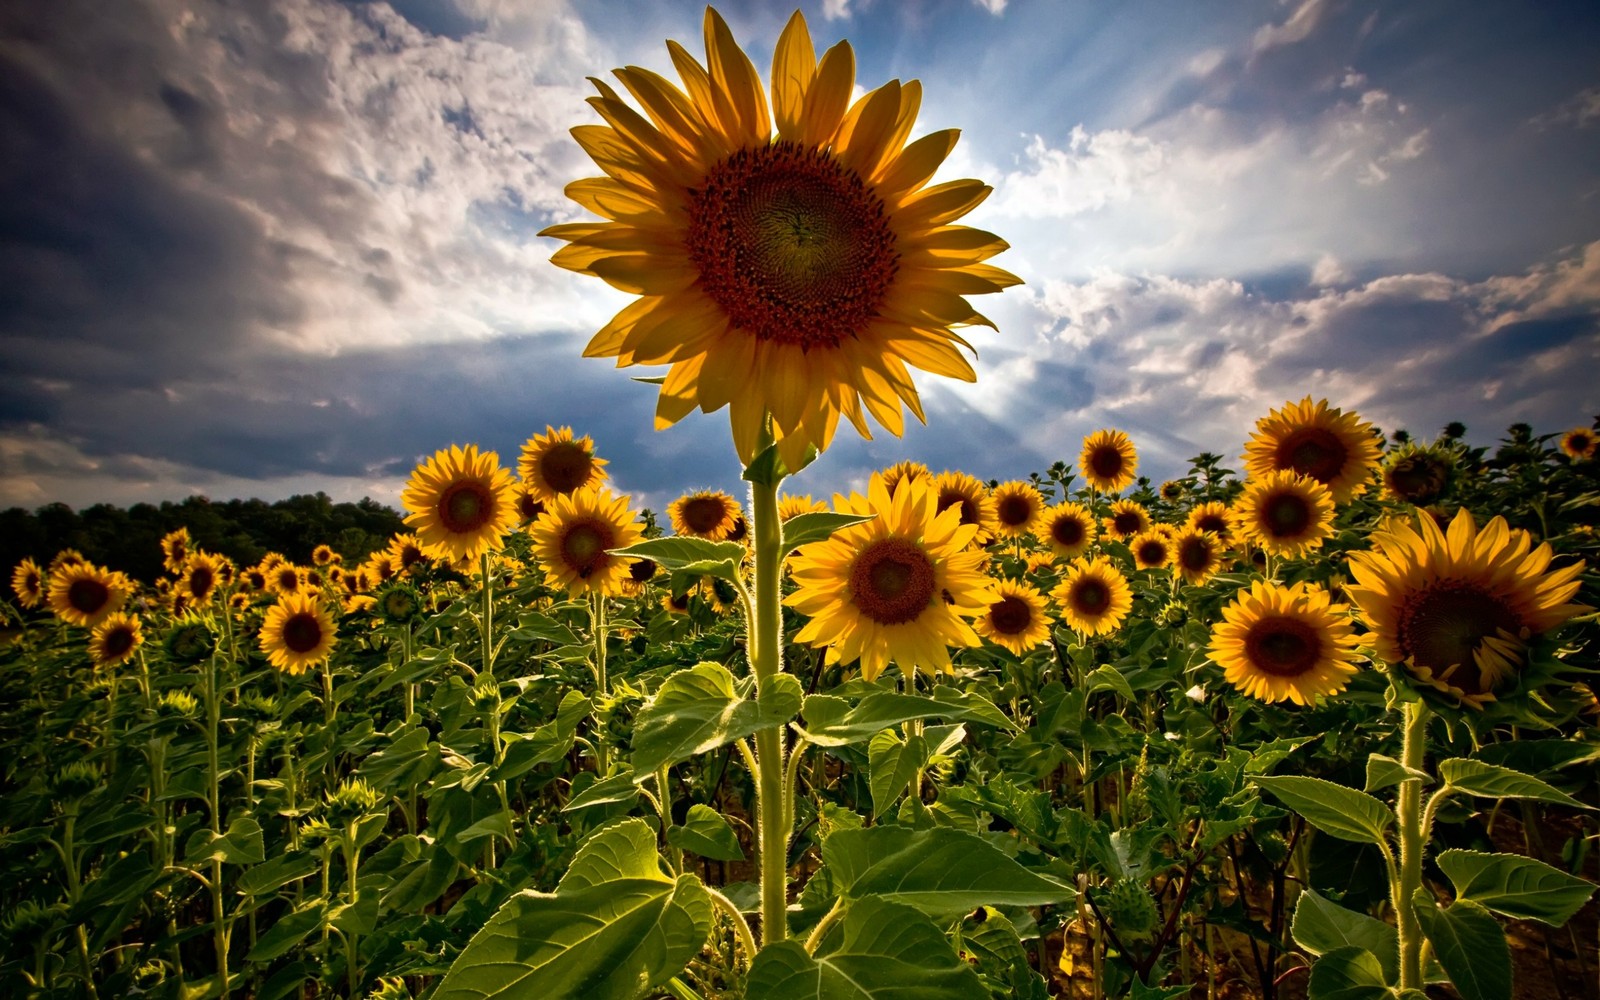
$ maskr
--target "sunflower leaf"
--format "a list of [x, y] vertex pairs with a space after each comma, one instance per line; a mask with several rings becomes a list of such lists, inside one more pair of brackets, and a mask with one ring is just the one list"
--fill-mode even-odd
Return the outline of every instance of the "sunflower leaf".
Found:
[[934, 718], [978, 722], [1004, 729], [1015, 729], [1015, 725], [991, 703], [979, 696], [963, 694], [945, 686], [935, 690], [941, 697], [927, 698], [880, 690], [862, 697], [858, 703], [833, 695], [811, 695], [806, 697], [802, 714], [807, 724], [801, 731], [808, 741], [819, 746], [840, 746], [869, 740], [883, 730], [911, 720]]
[[1488, 798], [1523, 798], [1580, 808], [1592, 808], [1538, 778], [1504, 767], [1466, 758], [1452, 758], [1439, 763], [1439, 773], [1449, 788]]
[[1439, 908], [1429, 890], [1419, 888], [1413, 898], [1414, 910], [1419, 924], [1437, 959], [1464, 1000], [1512, 1000], [1512, 966], [1509, 948], [1504, 931], [1485, 907], [1471, 900], [1459, 899], [1448, 907]]
[[836, 830], [823, 841], [823, 859], [840, 894], [855, 901], [871, 895], [887, 901], [907, 904], [933, 916], [954, 914], [986, 905], [1036, 906], [1069, 901], [1077, 897], [1074, 888], [1024, 867], [981, 836], [952, 827], [937, 827], [921, 830], [892, 826], [875, 827]]
[[1458, 899], [1471, 899], [1490, 910], [1512, 918], [1537, 920], [1554, 927], [1561, 927], [1586, 903], [1597, 888], [1594, 884], [1534, 859], [1514, 854], [1495, 854], [1455, 849], [1443, 851], [1436, 861], [1454, 886]]
[[704, 539], [673, 536], [646, 540], [623, 548], [608, 550], [608, 554], [615, 556], [649, 559], [670, 572], [680, 572], [714, 576], [729, 580], [737, 579], [737, 569], [746, 553], [744, 546], [736, 542], [715, 542]]
[[1355, 946], [1345, 946], [1327, 952], [1313, 965], [1307, 991], [1312, 1000], [1391, 1000], [1395, 995], [1385, 980], [1385, 974], [1377, 958], [1368, 950]]
[[668, 677], [651, 701], [641, 708], [635, 720], [633, 765], [635, 779], [641, 781], [662, 767], [728, 744], [761, 730], [783, 725], [799, 713], [802, 695], [799, 681], [787, 673], [773, 676], [769, 693], [757, 698], [743, 697], [733, 675], [720, 664], [707, 662], [679, 671]]
[[1379, 800], [1361, 791], [1321, 779], [1299, 776], [1251, 776], [1248, 780], [1265, 789], [1319, 830], [1337, 838], [1363, 843], [1382, 843], [1387, 829], [1394, 821], [1394, 814]]
[[741, 861], [746, 858], [734, 830], [728, 822], [719, 812], [704, 804], [690, 805], [684, 825], [669, 827], [666, 839], [672, 846], [689, 851], [705, 859], [724, 861]]
[[806, 544], [827, 539], [838, 530], [875, 519], [876, 514], [858, 515], [822, 511], [802, 513], [791, 518], [783, 523], [783, 551], [792, 550]]

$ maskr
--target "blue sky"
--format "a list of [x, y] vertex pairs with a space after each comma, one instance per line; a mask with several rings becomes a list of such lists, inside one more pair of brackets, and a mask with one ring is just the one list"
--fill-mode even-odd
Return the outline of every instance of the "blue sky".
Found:
[[[627, 297], [550, 265], [542, 226], [583, 216], [560, 189], [595, 172], [566, 130], [593, 119], [585, 79], [631, 63], [670, 73], [666, 37], [699, 51], [699, 3], [275, 0], [210, 2], [49, 0], [0, 9], [0, 505], [283, 495], [314, 490], [393, 503], [415, 462], [449, 443], [479, 442], [512, 464], [523, 441], [553, 423], [593, 435], [619, 487], [659, 510], [684, 489], [738, 484], [724, 412], [651, 431], [654, 391], [580, 349]], [[819, 48], [849, 38], [863, 86], [918, 77], [926, 94], [917, 132], [959, 127], [964, 135], [943, 176], [980, 176], [996, 190], [969, 219], [1013, 244], [998, 262], [1027, 283], [976, 303], [1000, 328], [975, 330], [977, 383], [922, 379], [930, 424], [863, 442], [849, 432], [791, 488], [824, 496], [904, 457], [1006, 480], [1076, 456], [1082, 436], [1104, 426], [1128, 430], [1158, 482], [1202, 450], [1237, 456], [1257, 416], [1308, 393], [1425, 438], [1453, 419], [1486, 444], [1517, 420], [1549, 433], [1587, 422], [1600, 408], [1600, 8], [1591, 3], [1117, 2], [826, 0], [802, 5]], [[719, 7], [763, 74], [791, 5], [744, 2]]]

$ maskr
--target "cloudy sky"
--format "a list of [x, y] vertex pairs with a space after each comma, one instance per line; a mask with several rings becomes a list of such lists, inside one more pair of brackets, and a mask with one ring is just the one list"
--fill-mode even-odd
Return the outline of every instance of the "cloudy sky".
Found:
[[[670, 73], [666, 37], [700, 51], [701, 4], [612, 0], [18, 0], [0, 6], [0, 506], [283, 495], [314, 490], [393, 503], [416, 460], [449, 443], [479, 442], [512, 463], [524, 439], [554, 423], [592, 435], [621, 487], [659, 510], [682, 489], [738, 484], [724, 412], [652, 431], [654, 391], [580, 348], [627, 297], [547, 263], [557, 244], [533, 235], [547, 224], [583, 217], [561, 188], [595, 172], [566, 130], [591, 120], [586, 79], [631, 63]], [[1205, 449], [1236, 457], [1257, 416], [1307, 393], [1426, 438], [1452, 419], [1489, 444], [1514, 420], [1551, 432], [1589, 421], [1600, 405], [1600, 5], [1589, 2], [1302, 0], [810, 0], [802, 5], [819, 46], [851, 40], [863, 85], [918, 77], [926, 92], [918, 132], [960, 127], [964, 137], [942, 175], [983, 177], [995, 192], [967, 221], [1001, 234], [1013, 248], [996, 260], [1027, 283], [976, 303], [1000, 328], [976, 331], [978, 382], [921, 381], [930, 424], [866, 442], [848, 433], [792, 487], [823, 496], [903, 457], [1005, 480], [1075, 456], [1085, 433], [1111, 425], [1133, 435], [1144, 471], [1160, 481]], [[790, 5], [746, 1], [719, 7], [764, 75]]]

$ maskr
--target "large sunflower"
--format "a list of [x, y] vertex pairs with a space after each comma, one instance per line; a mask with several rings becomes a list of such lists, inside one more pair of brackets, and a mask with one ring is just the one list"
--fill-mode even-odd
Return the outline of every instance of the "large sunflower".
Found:
[[946, 470], [934, 477], [933, 483], [937, 498], [936, 503], [940, 512], [952, 506], [959, 506], [961, 524], [976, 525], [979, 529], [974, 538], [974, 544], [985, 545], [991, 537], [995, 526], [996, 512], [994, 499], [987, 485], [975, 477], [960, 471]]
[[741, 518], [741, 507], [731, 496], [721, 491], [704, 490], [681, 496], [669, 504], [668, 513], [674, 532], [679, 535], [716, 541], [727, 540]]
[[500, 466], [497, 452], [480, 452], [475, 444], [439, 451], [414, 471], [402, 495], [406, 524], [415, 530], [426, 555], [468, 562], [500, 546], [503, 536], [517, 526], [519, 516], [509, 471]]
[[1585, 564], [1581, 561], [1551, 571], [1552, 550], [1547, 542], [1533, 548], [1530, 535], [1495, 516], [1480, 532], [1471, 514], [1463, 507], [1444, 532], [1426, 515], [1375, 538], [1376, 550], [1351, 554], [1350, 565], [1358, 585], [1348, 589], [1375, 635], [1368, 637], [1383, 660], [1403, 665], [1420, 680], [1476, 708], [1491, 700], [1520, 664], [1527, 639], [1550, 630], [1586, 608], [1572, 603]]
[[1116, 630], [1132, 608], [1132, 593], [1125, 577], [1105, 555], [1091, 560], [1079, 558], [1070, 565], [1060, 583], [1052, 590], [1051, 595], [1061, 607], [1063, 620], [1070, 628], [1089, 635], [1105, 634]]
[[1105, 533], [1114, 539], [1126, 541], [1149, 529], [1153, 522], [1147, 509], [1136, 501], [1125, 499], [1115, 501], [1111, 504], [1109, 516], [1104, 519], [1103, 526]]
[[533, 436], [524, 444], [519, 459], [518, 470], [524, 483], [535, 499], [547, 501], [557, 496], [569, 494], [581, 488], [597, 486], [608, 477], [603, 468], [608, 462], [597, 457], [591, 437], [575, 438], [571, 427], [555, 428], [547, 425], [546, 433]]
[[1327, 590], [1302, 582], [1288, 587], [1257, 580], [1223, 609], [1223, 621], [1213, 627], [1208, 656], [1223, 668], [1226, 680], [1244, 693], [1265, 702], [1287, 701], [1310, 706], [1318, 697], [1341, 693], [1356, 672], [1354, 647], [1359, 640], [1352, 632], [1348, 615], [1331, 605]]
[[981, 641], [965, 619], [984, 614], [996, 597], [992, 584], [982, 571], [987, 555], [981, 551], [966, 551], [978, 527], [962, 524], [955, 506], [940, 512], [931, 482], [925, 478], [906, 479], [891, 495], [879, 474], [870, 479], [867, 495], [835, 496], [834, 507], [841, 513], [876, 515], [872, 520], [844, 528], [827, 539], [802, 546], [790, 562], [792, 575], [799, 588], [784, 601], [811, 618], [794, 640], [828, 648], [827, 662], [848, 663], [859, 659], [863, 676], [872, 681], [894, 660], [907, 675], [917, 670], [951, 670], [949, 646], [974, 647]]
[[1233, 543], [1234, 515], [1232, 510], [1227, 504], [1220, 501], [1207, 501], [1192, 508], [1187, 517], [1186, 526], [1201, 531], [1214, 533], [1225, 546]]
[[131, 659], [143, 642], [141, 621], [135, 616], [119, 612], [110, 615], [92, 630], [89, 646], [89, 654], [94, 666], [101, 668], [108, 668], [120, 665]]
[[609, 550], [628, 547], [642, 540], [642, 529], [626, 495], [613, 496], [607, 488], [588, 487], [550, 500], [547, 510], [529, 529], [534, 551], [544, 569], [548, 586], [566, 590], [572, 596], [591, 593], [613, 596], [623, 593], [624, 582], [630, 578], [631, 558], [610, 555]]
[[1294, 558], [1321, 547], [1323, 541], [1332, 534], [1335, 503], [1329, 490], [1313, 478], [1286, 470], [1269, 473], [1263, 478], [1251, 481], [1236, 502], [1235, 512], [1241, 531], [1269, 554]]
[[12, 587], [19, 601], [24, 608], [37, 608], [46, 600], [47, 580], [43, 572], [33, 558], [27, 556], [15, 567], [12, 577]]
[[1047, 542], [1056, 555], [1063, 558], [1074, 559], [1082, 555], [1094, 541], [1097, 533], [1094, 517], [1088, 509], [1076, 503], [1067, 502], [1051, 507], [1045, 511], [1038, 534], [1040, 538]]
[[949, 224], [982, 202], [991, 188], [972, 179], [925, 186], [955, 144], [955, 130], [937, 132], [904, 146], [920, 106], [921, 84], [892, 81], [851, 103], [855, 55], [843, 42], [817, 60], [803, 16], [792, 16], [774, 48], [771, 111], [757, 72], [718, 13], [708, 8], [703, 24], [708, 68], [673, 41], [667, 44], [685, 91], [651, 71], [633, 67], [614, 71], [644, 115], [603, 82], [590, 102], [607, 124], [579, 126], [572, 133], [607, 176], [569, 184], [567, 195], [607, 221], [553, 226], [542, 233], [569, 242], [552, 261], [641, 296], [601, 329], [586, 348], [586, 357], [616, 357], [619, 365], [671, 365], [658, 399], [656, 427], [670, 426], [696, 407], [708, 413], [729, 405], [734, 442], [743, 461], [750, 462], [769, 411], [785, 465], [799, 469], [809, 446], [826, 449], [842, 414], [868, 437], [867, 413], [896, 436], [903, 431], [902, 403], [924, 416], [908, 366], [972, 381], [976, 374], [957, 348], [967, 344], [951, 327], [993, 323], [972, 309], [962, 296], [1000, 291], [1020, 279], [983, 262], [1007, 247], [992, 234]]
[[48, 602], [53, 612], [65, 623], [92, 629], [120, 609], [132, 590], [131, 582], [121, 573], [107, 570], [86, 562], [71, 562], [52, 572], [50, 576]]
[[1309, 395], [1299, 403], [1287, 403], [1257, 421], [1255, 432], [1247, 443], [1243, 457], [1250, 478], [1263, 477], [1278, 471], [1294, 471], [1327, 486], [1335, 503], [1343, 503], [1366, 490], [1367, 482], [1379, 461], [1379, 440], [1371, 424], [1356, 415], [1328, 405], [1327, 399], [1313, 403]]
[[1560, 444], [1560, 449], [1570, 460], [1579, 461], [1592, 459], [1600, 449], [1600, 435], [1590, 428], [1578, 427], [1564, 432]]
[[1045, 509], [1044, 499], [1035, 487], [1025, 481], [1011, 481], [999, 485], [992, 491], [995, 511], [994, 534], [999, 538], [1014, 539], [1035, 532], [1043, 520]]
[[1024, 582], [1003, 579], [996, 582], [997, 597], [974, 623], [974, 629], [980, 635], [1020, 656], [1048, 641], [1053, 618], [1047, 613], [1045, 596], [1036, 588]]
[[1134, 481], [1137, 467], [1137, 453], [1129, 437], [1120, 430], [1102, 429], [1084, 438], [1079, 460], [1080, 471], [1087, 482], [1099, 492], [1117, 493]]
[[273, 667], [292, 675], [300, 674], [319, 664], [331, 654], [336, 636], [336, 628], [331, 614], [318, 595], [302, 594], [285, 594], [267, 611], [259, 634], [259, 645]]

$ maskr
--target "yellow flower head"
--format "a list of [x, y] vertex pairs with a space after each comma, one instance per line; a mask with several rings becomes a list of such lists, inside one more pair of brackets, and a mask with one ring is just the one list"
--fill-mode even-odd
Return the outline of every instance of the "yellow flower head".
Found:
[[1053, 620], [1046, 610], [1046, 597], [1036, 588], [1024, 582], [1000, 579], [996, 583], [997, 597], [974, 623], [974, 628], [979, 635], [1020, 656], [1048, 641]]
[[1286, 470], [1271, 473], [1250, 482], [1236, 503], [1235, 513], [1242, 532], [1268, 553], [1294, 558], [1320, 548], [1324, 540], [1332, 535], [1335, 503], [1329, 490], [1315, 479]]
[[520, 455], [518, 469], [524, 484], [534, 500], [547, 501], [583, 488], [597, 486], [608, 477], [603, 468], [608, 462], [597, 457], [590, 437], [575, 438], [571, 427], [556, 428], [548, 426], [545, 434], [532, 436], [524, 445]]
[[1104, 519], [1103, 526], [1105, 533], [1114, 539], [1126, 541], [1141, 533], [1150, 529], [1153, 523], [1148, 510], [1136, 501], [1124, 499], [1115, 501], [1111, 504], [1109, 516]]
[[260, 648], [266, 654], [271, 665], [284, 673], [298, 675], [322, 663], [332, 652], [336, 636], [336, 629], [332, 616], [320, 598], [314, 594], [298, 593], [282, 595], [278, 602], [267, 610], [258, 638]]
[[608, 550], [628, 547], [642, 540], [642, 530], [626, 495], [613, 496], [605, 487], [586, 487], [548, 501], [547, 511], [529, 530], [535, 553], [545, 571], [546, 584], [575, 596], [594, 593], [610, 596], [621, 594], [630, 574], [632, 558], [610, 555]]
[[120, 665], [131, 659], [143, 642], [141, 623], [137, 616], [118, 612], [108, 616], [92, 630], [89, 646], [89, 654], [94, 665], [99, 668], [108, 668]]
[[14, 569], [12, 577], [12, 588], [23, 608], [37, 608], [45, 601], [48, 582], [45, 574], [32, 558], [28, 557], [23, 559]]
[[1213, 627], [1209, 657], [1223, 668], [1226, 679], [1243, 693], [1268, 703], [1287, 700], [1300, 705], [1310, 705], [1319, 697], [1340, 694], [1356, 672], [1356, 636], [1352, 634], [1348, 614], [1330, 604], [1328, 592], [1317, 586], [1301, 582], [1288, 587], [1257, 580], [1223, 609], [1223, 621]]
[[195, 608], [210, 603], [221, 580], [223, 561], [221, 557], [193, 550], [183, 568], [179, 586], [180, 592], [184, 593]]
[[1043, 497], [1035, 487], [1025, 481], [1011, 481], [999, 485], [993, 492], [995, 514], [994, 533], [999, 538], [1012, 539], [1036, 532], [1044, 519], [1045, 505]]
[[995, 501], [987, 485], [975, 477], [963, 472], [947, 470], [934, 477], [933, 483], [937, 496], [937, 506], [940, 513], [952, 506], [959, 506], [961, 524], [976, 525], [979, 529], [974, 538], [974, 544], [983, 545], [990, 540], [996, 525]]
[[680, 497], [669, 504], [668, 513], [674, 532], [679, 535], [716, 541], [728, 540], [742, 518], [740, 505], [730, 496], [723, 491], [697, 491]]
[[1366, 490], [1367, 483], [1379, 460], [1379, 440], [1372, 425], [1353, 412], [1347, 413], [1322, 399], [1313, 404], [1309, 395], [1299, 403], [1287, 403], [1257, 421], [1255, 432], [1247, 443], [1243, 458], [1250, 478], [1264, 477], [1274, 472], [1290, 470], [1325, 485], [1337, 505]]
[[1061, 608], [1063, 621], [1071, 628], [1089, 635], [1109, 634], [1117, 629], [1132, 608], [1132, 593], [1125, 577], [1104, 555], [1091, 560], [1080, 558], [1072, 563], [1051, 595]]
[[517, 526], [518, 518], [509, 471], [500, 466], [497, 452], [480, 452], [475, 444], [439, 451], [414, 471], [402, 495], [402, 502], [408, 513], [404, 521], [417, 532], [424, 552], [432, 557], [474, 561], [487, 551], [499, 548], [504, 536]]
[[1121, 430], [1103, 429], [1085, 437], [1080, 455], [1079, 468], [1084, 478], [1095, 490], [1115, 494], [1134, 482], [1137, 468], [1137, 454], [1130, 438]]
[[1207, 501], [1192, 508], [1187, 516], [1186, 526], [1199, 531], [1215, 534], [1224, 547], [1232, 543], [1234, 530], [1233, 510], [1226, 504], [1220, 501]]
[[86, 562], [71, 562], [50, 573], [48, 600], [52, 611], [65, 623], [92, 629], [119, 610], [133, 590], [133, 585], [122, 573], [107, 570]]
[[1163, 569], [1171, 564], [1173, 556], [1173, 538], [1166, 529], [1166, 525], [1156, 525], [1132, 537], [1128, 542], [1137, 569]]
[[1588, 427], [1576, 427], [1564, 433], [1560, 443], [1560, 450], [1572, 461], [1581, 461], [1592, 459], [1600, 449], [1600, 434]]
[[175, 575], [182, 572], [191, 550], [191, 539], [187, 527], [179, 527], [162, 538], [160, 542], [166, 569]]
[[1172, 540], [1172, 566], [1187, 584], [1200, 586], [1221, 569], [1225, 546], [1214, 533], [1187, 527], [1177, 533]]
[[1096, 538], [1097, 531], [1094, 518], [1088, 509], [1079, 504], [1067, 502], [1049, 508], [1045, 511], [1038, 534], [1048, 544], [1056, 556], [1068, 559], [1075, 559], [1085, 553]]

